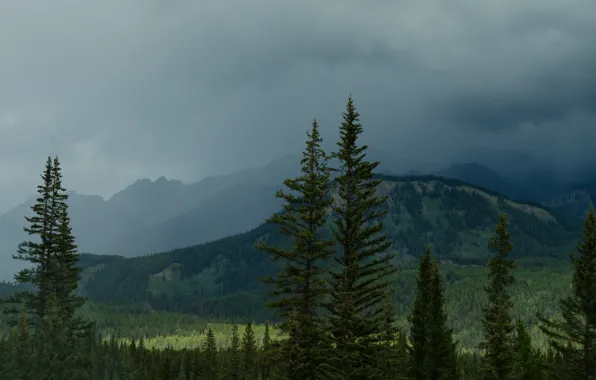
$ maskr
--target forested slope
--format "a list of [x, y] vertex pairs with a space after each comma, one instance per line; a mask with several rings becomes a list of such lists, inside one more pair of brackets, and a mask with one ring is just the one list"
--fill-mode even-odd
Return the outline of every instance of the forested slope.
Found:
[[[501, 212], [510, 213], [512, 233], [515, 245], [512, 258], [524, 258], [534, 266], [548, 262], [545, 258], [562, 258], [566, 263], [568, 251], [579, 234], [581, 221], [554, 213], [538, 205], [514, 202], [493, 192], [473, 186], [457, 180], [428, 176], [395, 177], [381, 176], [384, 181], [379, 190], [389, 197], [383, 206], [388, 212], [383, 225], [394, 243], [392, 247], [398, 261], [406, 265], [421, 254], [428, 243], [433, 247], [433, 251], [441, 261], [456, 264], [484, 264], [489, 256], [487, 243]], [[271, 225], [263, 224], [252, 231], [205, 244], [156, 254], [150, 256], [125, 259], [117, 256], [103, 256], [83, 255], [81, 261], [85, 269], [82, 281], [82, 292], [92, 300], [96, 301], [144, 305], [155, 309], [190, 312], [221, 317], [250, 316], [257, 319], [271, 317], [264, 305], [267, 287], [259, 282], [260, 277], [277, 272], [278, 267], [264, 253], [256, 250], [252, 245], [260, 239], [272, 244], [283, 244], [284, 240]]]

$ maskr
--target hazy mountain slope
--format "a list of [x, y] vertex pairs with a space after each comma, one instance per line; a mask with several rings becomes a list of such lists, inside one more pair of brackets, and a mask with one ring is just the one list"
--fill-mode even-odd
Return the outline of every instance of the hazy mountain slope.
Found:
[[563, 193], [548, 200], [544, 201], [547, 206], [562, 213], [579, 217], [585, 217], [589, 207], [594, 206], [594, 201], [596, 198], [596, 184], [585, 184]]
[[[192, 191], [190, 186], [176, 180], [168, 180], [163, 176], [154, 181], [147, 179], [138, 180], [133, 184], [121, 191], [113, 195], [106, 203], [107, 207], [123, 214], [133, 215], [145, 225], [153, 225], [178, 215], [186, 211], [196, 203], [200, 202], [200, 193]], [[199, 201], [192, 201], [198, 197]]]
[[[120, 239], [141, 226], [143, 222], [130, 215], [113, 208], [108, 207], [107, 203], [99, 196], [90, 196], [77, 194], [71, 192], [68, 201], [73, 231], [77, 239], [77, 243], [81, 252], [100, 252], [105, 246], [105, 239]], [[0, 248], [2, 255], [0, 262], [0, 280], [12, 279], [12, 274], [17, 270], [22, 269], [24, 264], [11, 258], [20, 242], [31, 238], [22, 230], [26, 223], [25, 216], [33, 216], [31, 208], [34, 202], [34, 197], [25, 203], [14, 208], [0, 217]]]
[[117, 242], [111, 251], [129, 257], [148, 253], [165, 251], [181, 247], [199, 244], [247, 231], [257, 226], [281, 208], [281, 201], [273, 195], [280, 186], [268, 185], [261, 185], [248, 183], [239, 185], [222, 191], [218, 194], [206, 200], [193, 210], [154, 226], [149, 227], [137, 233], [129, 235]]
[[[195, 183], [187, 184], [174, 180], [166, 180], [163, 176], [155, 181], [146, 179], [138, 180], [106, 201], [101, 197], [70, 193], [69, 204], [73, 230], [80, 251], [103, 254], [122, 253], [130, 257], [129, 247], [136, 254], [142, 254], [199, 243], [235, 233], [242, 232], [257, 225], [264, 219], [263, 215], [275, 208], [264, 201], [258, 201], [262, 194], [271, 195], [267, 184], [279, 184], [289, 175], [295, 175], [299, 169], [299, 155], [287, 155], [262, 167], [250, 169], [227, 175], [206, 178]], [[23, 264], [10, 258], [18, 244], [28, 237], [23, 231], [26, 216], [31, 216], [30, 206], [35, 202], [34, 197], [0, 216], [0, 280], [11, 280], [14, 272], [23, 268]], [[236, 200], [235, 207], [244, 208], [246, 204], [256, 206], [249, 214], [239, 214], [234, 218], [237, 222], [222, 222], [219, 226], [215, 221], [218, 206], [222, 208], [223, 214], [229, 215], [227, 202], [222, 198], [222, 194]], [[196, 234], [196, 239], [186, 237], [195, 236], [191, 226], [203, 225], [202, 232]], [[229, 190], [245, 184], [245, 190]], [[163, 230], [154, 226], [164, 222]], [[148, 243], [136, 245], [134, 241], [143, 241]], [[181, 228], [175, 218], [180, 217]], [[173, 244], [178, 238], [182, 243]], [[263, 205], [263, 209], [257, 209], [257, 205]], [[148, 239], [153, 239], [154, 245], [150, 244]], [[262, 184], [264, 189], [256, 190]]]
[[[460, 263], [484, 263], [489, 256], [487, 243], [494, 230], [500, 213], [507, 212], [511, 215], [511, 231], [515, 245], [513, 257], [565, 257], [580, 232], [581, 220], [563, 218], [537, 205], [514, 202], [460, 181], [435, 177], [397, 177], [379, 176], [385, 180], [379, 191], [389, 197], [384, 206], [388, 213], [384, 221], [385, 229], [395, 243], [392, 249], [396, 254], [397, 260], [408, 261], [422, 253], [426, 244], [430, 244], [441, 260], [450, 260]], [[266, 288], [258, 282], [258, 277], [276, 272], [278, 267], [270, 261], [265, 253], [255, 251], [253, 245], [259, 238], [275, 244], [288, 244], [271, 225], [264, 224], [249, 232], [205, 244], [144, 257], [114, 260], [103, 264], [100, 269], [96, 263], [85, 270], [87, 280], [84, 290], [91, 300], [148, 303], [154, 308], [200, 312], [205, 314], [234, 311], [240, 313], [241, 309], [261, 307]]]
[[486, 166], [473, 162], [469, 163], [459, 163], [453, 164], [449, 167], [435, 172], [435, 175], [450, 178], [456, 179], [497, 192], [501, 193], [515, 199], [517, 198], [520, 192], [517, 187], [512, 181], [505, 178]]

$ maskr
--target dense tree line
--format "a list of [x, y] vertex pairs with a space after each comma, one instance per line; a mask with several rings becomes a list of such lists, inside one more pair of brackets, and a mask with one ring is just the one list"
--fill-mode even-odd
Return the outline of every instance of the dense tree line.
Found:
[[[258, 341], [251, 321], [241, 335], [234, 324], [229, 344], [219, 346], [213, 329], [208, 326], [201, 346], [193, 349], [146, 349], [143, 336], [128, 343], [100, 336], [95, 326], [79, 316], [85, 300], [76, 290], [81, 279], [80, 258], [71, 228], [58, 158], [48, 159], [38, 191], [39, 196], [25, 227], [32, 240], [21, 243], [14, 258], [26, 261], [31, 265], [14, 276], [21, 289], [4, 300], [3, 311], [12, 324], [9, 335], [0, 342], [0, 373], [3, 379], [183, 379], [187, 380], [346, 379], [405, 379], [428, 380], [474, 379], [596, 379], [596, 216], [592, 208], [585, 219], [583, 239], [576, 245], [578, 255], [571, 255], [574, 272], [569, 295], [561, 300], [561, 315], [550, 316], [536, 315], [535, 319], [548, 338], [548, 350], [540, 351], [532, 344], [528, 323], [514, 314], [513, 290], [516, 266], [509, 256], [514, 247], [507, 214], [502, 214], [489, 244], [485, 306], [479, 311], [483, 334], [481, 344], [473, 351], [459, 351], [444, 303], [452, 272], [443, 276], [428, 244], [418, 264], [407, 329], [398, 329], [393, 299], [403, 291], [394, 282], [397, 267], [392, 252], [393, 244], [382, 224], [387, 210], [382, 207], [388, 197], [380, 191], [381, 180], [371, 173], [379, 163], [366, 161], [366, 146], [357, 144], [362, 130], [355, 107], [350, 97], [341, 127], [338, 151], [328, 156], [323, 150], [316, 120], [308, 134], [301, 177], [284, 181], [289, 190], [276, 193], [285, 201], [284, 209], [269, 220], [286, 239], [261, 240], [255, 247], [268, 253], [280, 270], [261, 280], [273, 285], [269, 305], [279, 320], [280, 339], [272, 339], [268, 324], [263, 339]], [[472, 192], [450, 197], [470, 207], [462, 223], [476, 228], [487, 221], [483, 202]], [[553, 245], [559, 241], [528, 222], [526, 232]], [[405, 206], [414, 217], [420, 213], [421, 205], [417, 197]], [[255, 250], [245, 258], [247, 266], [263, 264]], [[338, 168], [327, 167], [329, 157], [337, 159]], [[148, 271], [146, 281], [164, 281]], [[120, 275], [134, 285], [134, 279], [122, 271]], [[449, 189], [435, 187], [433, 195]], [[214, 289], [195, 289], [197, 295]], [[335, 181], [330, 181], [331, 171], [337, 172]], [[428, 224], [419, 228], [432, 233]]]

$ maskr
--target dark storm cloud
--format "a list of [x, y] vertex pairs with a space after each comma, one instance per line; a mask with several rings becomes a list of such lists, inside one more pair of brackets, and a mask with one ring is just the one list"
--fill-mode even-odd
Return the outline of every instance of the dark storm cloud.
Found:
[[596, 63], [592, 40], [596, 32], [596, 2], [585, 0], [474, 1], [470, 0], [372, 1], [339, 0], [290, 2], [269, 0], [245, 1], [147, 1], [3, 0], [0, 5], [0, 170], [0, 184], [7, 194], [0, 202], [0, 211], [22, 200], [35, 187], [45, 155], [59, 153], [64, 163], [67, 186], [78, 191], [108, 195], [141, 177], [167, 176], [188, 181], [265, 162], [287, 152], [301, 149], [305, 131], [314, 116], [319, 119], [325, 138], [334, 139], [348, 92], [352, 92], [362, 116], [367, 142], [394, 155], [430, 160], [447, 160], [470, 148], [506, 147], [523, 150], [563, 167], [583, 162], [594, 138]]

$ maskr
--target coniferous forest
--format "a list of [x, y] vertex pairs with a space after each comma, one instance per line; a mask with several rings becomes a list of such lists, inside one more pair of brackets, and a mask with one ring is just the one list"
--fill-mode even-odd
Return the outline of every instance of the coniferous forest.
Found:
[[[407, 296], [395, 280], [406, 269], [396, 262], [388, 227], [382, 222], [388, 211], [383, 206], [389, 198], [381, 189], [383, 180], [372, 174], [380, 163], [367, 160], [367, 146], [359, 142], [363, 131], [354, 102], [349, 98], [340, 128], [336, 151], [326, 153], [316, 119], [307, 135], [299, 177], [287, 179], [275, 196], [283, 200], [283, 208], [266, 222], [286, 238], [287, 244], [261, 240], [254, 245], [257, 255], [266, 255], [279, 269], [259, 279], [269, 292], [265, 305], [271, 312], [271, 322], [257, 326], [250, 319], [242, 329], [232, 322], [229, 341], [224, 344], [210, 323], [205, 326], [205, 337], [184, 347], [168, 345], [164, 347], [147, 346], [145, 335], [119, 336], [90, 319], [84, 311], [102, 304], [88, 302], [78, 291], [83, 276], [82, 261], [70, 223], [66, 190], [62, 184], [61, 163], [57, 157], [46, 160], [31, 217], [25, 217], [25, 230], [31, 238], [17, 246], [13, 258], [30, 265], [15, 275], [15, 284], [1, 288], [3, 319], [8, 325], [0, 345], [0, 380], [40, 379], [181, 380], [256, 380], [375, 379], [449, 380], [596, 379], [596, 215], [591, 208], [584, 220], [583, 233], [570, 257], [572, 276], [568, 292], [557, 302], [558, 308], [548, 315], [538, 314], [523, 319], [517, 312], [513, 290], [517, 280], [518, 260], [510, 255], [516, 244], [507, 212], [497, 217], [488, 246], [477, 249], [489, 252], [482, 307], [468, 312], [479, 316], [480, 338], [476, 347], [465, 347], [457, 340], [453, 322], [459, 317], [445, 305], [449, 282], [430, 243], [410, 232], [411, 248], [419, 250], [415, 288]], [[398, 323], [400, 306], [394, 299], [411, 298], [405, 325]], [[538, 328], [547, 344], [538, 344], [530, 332]], [[561, 237], [540, 231], [540, 237], [556, 243]], [[480, 207], [470, 222], [485, 220]], [[421, 202], [411, 202], [406, 205], [414, 215]], [[476, 202], [472, 195], [461, 202]], [[532, 223], [523, 224], [532, 234]], [[460, 265], [479, 265], [463, 260]], [[392, 197], [391, 202], [404, 201], [399, 197]], [[235, 303], [249, 302], [239, 297]]]

